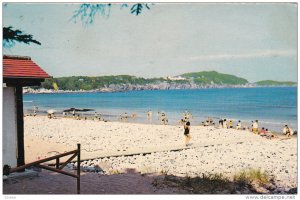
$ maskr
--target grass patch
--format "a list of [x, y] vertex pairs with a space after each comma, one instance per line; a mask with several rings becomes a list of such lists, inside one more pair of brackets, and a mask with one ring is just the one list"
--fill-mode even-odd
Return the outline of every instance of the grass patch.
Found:
[[262, 171], [259, 169], [247, 169], [249, 170], [244, 170], [238, 173], [234, 176], [234, 182], [238, 183], [240, 185], [244, 186], [248, 184], [258, 183], [261, 186], [265, 185], [270, 182], [271, 178], [270, 177], [267, 173]]
[[190, 192], [196, 194], [206, 194], [227, 193], [231, 193], [235, 189], [229, 180], [229, 179], [221, 174], [203, 174], [202, 176], [192, 177], [187, 176], [185, 177], [178, 177], [171, 175], [166, 175], [164, 179], [164, 184], [171, 187], [177, 187], [178, 189], [182, 189]]
[[118, 174], [122, 174], [120, 171], [116, 170], [113, 170], [109, 171], [109, 174], [113, 175]]
[[221, 173], [207, 174], [202, 174], [202, 176], [192, 177], [187, 176], [185, 177], [180, 177], [172, 175], [164, 174], [164, 178], [160, 180], [154, 180], [153, 185], [157, 187], [165, 187], [163, 186], [171, 187], [175, 187], [179, 189], [187, 191], [194, 194], [234, 194], [238, 192], [241, 193], [256, 193], [255, 187], [252, 187], [256, 185], [264, 187], [268, 185], [272, 180], [268, 174], [264, 172], [259, 169], [249, 169], [241, 171], [234, 175], [233, 179], [225, 176]]

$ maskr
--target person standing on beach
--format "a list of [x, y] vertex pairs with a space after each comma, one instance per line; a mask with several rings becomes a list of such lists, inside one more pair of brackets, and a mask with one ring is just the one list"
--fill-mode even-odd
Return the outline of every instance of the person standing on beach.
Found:
[[157, 113], [158, 118], [158, 122], [160, 120], [161, 116], [161, 114], [159, 110]]
[[241, 130], [242, 128], [241, 121], [239, 120], [237, 125], [236, 128], [237, 130]]
[[161, 112], [159, 118], [161, 124], [163, 125], [167, 125], [168, 123], [168, 119], [165, 113], [163, 112]]
[[98, 113], [96, 111], [94, 114], [94, 120], [97, 120], [98, 118]]
[[219, 123], [219, 128], [223, 128], [223, 120], [224, 119], [220, 118]]
[[36, 106], [34, 106], [33, 111], [34, 112], [33, 116], [36, 116], [37, 114], [38, 107]]
[[190, 123], [188, 120], [184, 126], [184, 130], [185, 142], [185, 146], [188, 146], [188, 144], [191, 138], [190, 133]]
[[150, 109], [147, 113], [147, 116], [148, 122], [152, 122], [152, 111]]
[[253, 133], [258, 134], [258, 120], [255, 120], [254, 124], [253, 122], [253, 128], [252, 126], [253, 131], [252, 129]]
[[231, 119], [229, 122], [229, 128], [233, 128], [233, 121]]
[[227, 128], [227, 122], [225, 118], [223, 121], [223, 128]]
[[289, 125], [285, 125], [285, 127], [283, 129], [283, 134], [287, 136], [288, 137], [292, 135], [293, 135], [293, 130], [292, 129], [287, 126]]

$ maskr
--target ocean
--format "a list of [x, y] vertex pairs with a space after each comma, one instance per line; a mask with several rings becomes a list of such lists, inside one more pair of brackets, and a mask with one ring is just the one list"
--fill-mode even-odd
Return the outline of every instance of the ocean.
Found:
[[297, 87], [267, 87], [265, 88], [235, 88], [184, 90], [161, 90], [139, 91], [133, 91], [113, 93], [70, 93], [48, 94], [24, 94], [24, 113], [32, 113], [33, 106], [37, 106], [40, 112], [52, 109], [56, 110], [59, 115], [64, 110], [72, 107], [79, 108], [89, 108], [95, 110], [84, 114], [93, 115], [95, 111], [102, 114], [106, 120], [116, 121], [119, 115], [126, 112], [130, 115], [135, 112], [138, 116], [134, 121], [138, 123], [143, 123], [147, 122], [147, 111], [150, 110], [154, 113], [152, 123], [159, 123], [157, 112], [162, 112], [166, 113], [170, 124], [177, 124], [181, 117], [182, 112], [189, 111], [193, 116], [192, 125], [199, 125], [208, 117], [212, 117], [215, 122], [218, 123], [219, 118], [233, 119], [235, 125], [239, 119], [250, 126], [253, 120], [259, 120], [260, 125], [272, 131], [280, 132], [285, 124], [297, 131]]

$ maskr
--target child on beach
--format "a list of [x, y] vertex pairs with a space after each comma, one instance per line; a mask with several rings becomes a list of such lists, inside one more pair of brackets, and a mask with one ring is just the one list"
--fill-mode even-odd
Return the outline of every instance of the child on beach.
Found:
[[184, 126], [184, 130], [185, 142], [185, 146], [188, 146], [188, 144], [191, 138], [190, 133], [190, 123], [188, 120]]

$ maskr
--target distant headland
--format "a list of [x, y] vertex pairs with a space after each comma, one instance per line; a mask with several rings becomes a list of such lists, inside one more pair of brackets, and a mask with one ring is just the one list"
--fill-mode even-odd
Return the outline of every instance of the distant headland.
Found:
[[220, 73], [213, 71], [204, 71], [200, 72], [187, 73], [171, 77], [172, 76], [156, 78], [145, 78], [128, 75], [102, 76], [97, 76], [93, 77], [89, 76], [79, 76], [63, 77], [48, 79], [39, 87], [24, 88], [24, 93], [55, 93], [78, 92], [120, 92], [136, 90], [164, 90], [187, 89], [217, 88], [238, 88], [261, 87], [272, 87], [297, 86], [297, 83], [289, 81], [284, 82], [269, 80], [267, 80], [251, 83], [245, 79], [232, 75]]

